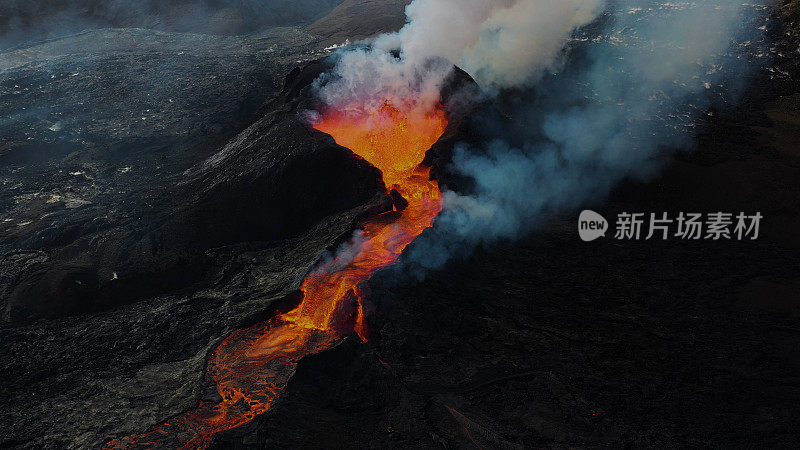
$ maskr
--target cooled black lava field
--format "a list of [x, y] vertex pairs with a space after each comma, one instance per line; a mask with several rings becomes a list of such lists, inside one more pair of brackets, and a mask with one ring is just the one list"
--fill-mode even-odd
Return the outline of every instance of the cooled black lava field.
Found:
[[[202, 0], [119, 2], [84, 0], [24, 2], [0, 0], [0, 449], [169, 448], [800, 448], [800, 1], [673, 3], [656, 0]], [[701, 217], [693, 236], [688, 216]]]

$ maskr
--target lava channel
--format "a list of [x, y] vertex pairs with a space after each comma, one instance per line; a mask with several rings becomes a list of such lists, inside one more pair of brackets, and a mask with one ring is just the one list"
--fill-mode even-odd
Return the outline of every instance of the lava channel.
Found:
[[[379, 216], [369, 220], [351, 249], [317, 268], [305, 278], [301, 288], [303, 299], [295, 309], [264, 322], [232, 333], [212, 352], [208, 365], [208, 378], [215, 382], [221, 402], [203, 402], [195, 409], [172, 418], [145, 433], [114, 439], [105, 445], [105, 449], [168, 447], [191, 449], [209, 447], [214, 434], [241, 426], [268, 410], [283, 390], [303, 357], [328, 349], [351, 331], [355, 331], [363, 340], [367, 340], [361, 288], [374, 272], [394, 263], [405, 248], [432, 223], [442, 207], [441, 193], [437, 183], [429, 179], [430, 168], [419, 166], [426, 152], [442, 135], [447, 124], [446, 115], [440, 106], [429, 112], [403, 111], [388, 103], [372, 114], [356, 114], [329, 110], [314, 127], [333, 136], [337, 143], [348, 148], [381, 170], [387, 188], [397, 190], [408, 202], [408, 206], [391, 222]], [[341, 328], [341, 312], [348, 302], [356, 305], [355, 317], [349, 330]]]

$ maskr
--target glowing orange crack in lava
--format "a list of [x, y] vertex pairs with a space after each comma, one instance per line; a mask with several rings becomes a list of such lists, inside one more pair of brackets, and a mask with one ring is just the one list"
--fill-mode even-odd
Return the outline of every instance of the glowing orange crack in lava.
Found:
[[437, 183], [429, 179], [429, 168], [419, 166], [426, 152], [444, 132], [447, 122], [444, 111], [439, 107], [430, 112], [401, 111], [387, 102], [381, 109], [371, 114], [358, 115], [335, 111], [327, 112], [315, 128], [332, 135], [339, 144], [350, 149], [382, 171], [387, 189], [396, 189], [410, 203], [399, 217], [389, 224], [376, 218], [367, 223], [358, 247], [319, 267], [306, 277], [302, 285], [303, 300], [294, 310], [252, 327], [236, 331], [225, 339], [211, 355], [207, 374], [215, 383], [222, 401], [218, 403], [201, 402], [198, 408], [170, 419], [146, 433], [116, 439], [106, 444], [105, 449], [164, 447], [191, 449], [208, 447], [215, 433], [238, 427], [267, 411], [287, 384], [301, 358], [331, 348], [341, 337], [334, 325], [336, 312], [345, 301], [357, 301], [354, 330], [363, 339], [367, 339], [360, 285], [376, 271], [393, 264], [407, 245], [426, 229], [441, 209], [441, 195]]

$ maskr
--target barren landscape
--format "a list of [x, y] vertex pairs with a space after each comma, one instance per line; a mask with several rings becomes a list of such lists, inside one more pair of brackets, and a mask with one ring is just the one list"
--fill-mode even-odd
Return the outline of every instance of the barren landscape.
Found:
[[[205, 405], [227, 404], [213, 369], [229, 336], [281, 317], [301, 323], [291, 312], [309, 298], [306, 280], [338, 261], [357, 229], [372, 237], [431, 205], [418, 205], [404, 180], [341, 139], [343, 125], [309, 121], [310, 111], [323, 111], [319, 81], [335, 71], [344, 45], [367, 46], [360, 40], [403, 28], [407, 0], [260, 2], [251, 0], [203, 7], [216, 21], [180, 22], [181, 13], [153, 1], [148, 14], [99, 9], [91, 2], [68, 13], [78, 28], [42, 35], [33, 23], [54, 23], [44, 14], [12, 1], [0, 52], [0, 421], [0, 448], [176, 448], [188, 442], [211, 448], [420, 448], [634, 447], [795, 448], [800, 444], [800, 183], [800, 5], [797, 1], [768, 4], [748, 29], [761, 30], [761, 39], [735, 43], [755, 69], [741, 77], [736, 99], [701, 104], [687, 141], [677, 152], [658, 154], [657, 170], [611, 182], [607, 193], [579, 204], [612, 219], [622, 212], [759, 211], [764, 217], [759, 240], [581, 241], [576, 231], [579, 207], [548, 210], [530, 230], [477, 243], [428, 267], [449, 216], [434, 218], [355, 289], [330, 310], [334, 340], [291, 360], [266, 408], [247, 414], [259, 401], [232, 403], [248, 420], [202, 432], [175, 425]], [[424, 180], [443, 194], [472, 195], [476, 185], [456, 170], [462, 144], [478, 147], [499, 127], [510, 141], [525, 135], [513, 115], [522, 101], [551, 102], [565, 76], [578, 78], [593, 47], [618, 38], [603, 28], [614, 16], [606, 13], [572, 34], [563, 66], [538, 80], [537, 89], [503, 90], [494, 97], [481, 93], [482, 76], [455, 69], [441, 85], [443, 128], [423, 150]], [[62, 4], [53, 1], [53, 17], [63, 17]], [[424, 128], [409, 115], [403, 127]]]

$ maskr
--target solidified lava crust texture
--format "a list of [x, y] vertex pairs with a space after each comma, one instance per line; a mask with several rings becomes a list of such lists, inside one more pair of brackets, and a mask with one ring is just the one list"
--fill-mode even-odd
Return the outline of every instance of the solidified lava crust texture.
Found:
[[401, 212], [395, 210], [392, 221], [380, 216], [371, 219], [335, 258], [322, 264], [306, 277], [302, 285], [303, 299], [295, 309], [264, 322], [232, 333], [212, 352], [206, 374], [216, 385], [221, 402], [201, 402], [197, 408], [170, 419], [147, 432], [111, 440], [105, 449], [140, 448], [166, 446], [189, 449], [208, 447], [216, 433], [238, 427], [267, 411], [286, 386], [301, 358], [328, 349], [347, 334], [355, 333], [364, 341], [367, 337], [361, 288], [375, 271], [393, 264], [405, 248], [430, 225], [442, 208], [441, 193], [437, 182], [430, 179], [430, 168], [420, 165], [427, 151], [442, 135], [448, 122], [444, 110], [438, 105], [430, 111], [405, 110], [388, 102], [372, 113], [353, 114], [333, 110], [325, 112], [315, 128], [331, 135], [339, 143], [381, 170], [386, 188], [398, 192], [408, 204]]

